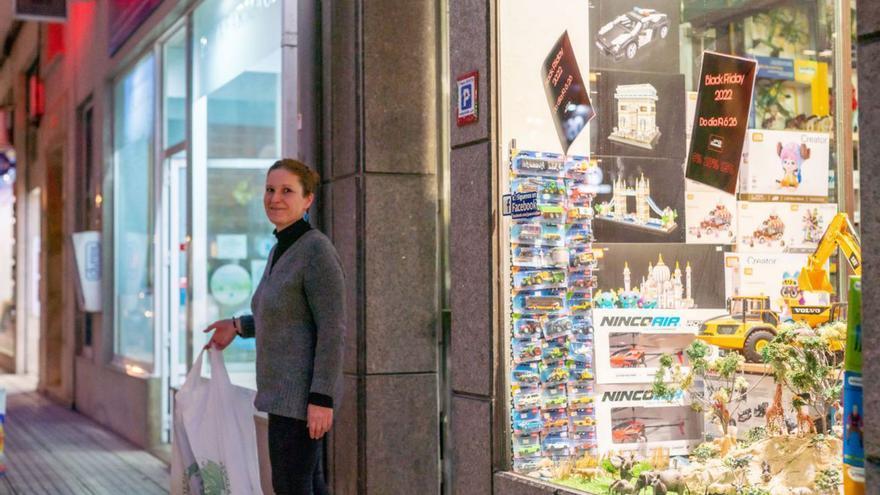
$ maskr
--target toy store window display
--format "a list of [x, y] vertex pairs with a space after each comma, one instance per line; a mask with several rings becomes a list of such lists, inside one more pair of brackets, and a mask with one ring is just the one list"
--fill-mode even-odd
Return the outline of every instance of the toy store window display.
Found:
[[[828, 41], [801, 25], [822, 10], [803, 7], [813, 2], [783, 2], [758, 13], [719, 8], [688, 0], [592, 1], [586, 2], [507, 0], [499, 3], [499, 193], [509, 207], [508, 216], [499, 213], [506, 369], [508, 468], [521, 475], [591, 493], [717, 493], [744, 494], [837, 493], [860, 476], [861, 405], [857, 393], [842, 393], [861, 386], [856, 363], [843, 363], [844, 350], [860, 331], [853, 314], [829, 281], [830, 257], [840, 249], [857, 274], [861, 263], [857, 235], [832, 200], [833, 130], [824, 126], [830, 111], [820, 100], [829, 94], [821, 62], [794, 61], [795, 74], [759, 72], [753, 119], [745, 136], [736, 195], [685, 180], [684, 166], [695, 109], [691, 104], [701, 49], [766, 58], [780, 65]], [[580, 90], [577, 78], [566, 78], [573, 63], [584, 76], [590, 97], [567, 107], [565, 102]], [[786, 38], [778, 26], [803, 31]], [[831, 22], [824, 16], [805, 26]], [[738, 36], [720, 36], [732, 28]]]

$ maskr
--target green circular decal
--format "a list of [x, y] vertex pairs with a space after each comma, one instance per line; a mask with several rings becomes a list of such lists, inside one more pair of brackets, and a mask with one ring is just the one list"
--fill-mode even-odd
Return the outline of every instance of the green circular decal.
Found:
[[229, 264], [219, 267], [213, 274], [210, 281], [210, 290], [215, 299], [221, 304], [227, 306], [234, 306], [242, 303], [250, 296], [252, 287], [250, 274], [242, 267], [236, 264]]

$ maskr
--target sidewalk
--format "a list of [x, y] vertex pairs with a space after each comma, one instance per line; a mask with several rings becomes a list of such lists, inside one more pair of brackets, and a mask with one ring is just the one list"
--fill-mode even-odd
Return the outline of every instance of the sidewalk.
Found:
[[7, 389], [7, 405], [5, 430], [6, 478], [0, 478], [0, 494], [89, 494], [118, 494], [143, 495], [168, 493], [169, 479], [168, 468], [164, 463], [78, 413], [56, 405], [36, 392], [34, 378], [20, 375], [1, 374], [0, 386]]

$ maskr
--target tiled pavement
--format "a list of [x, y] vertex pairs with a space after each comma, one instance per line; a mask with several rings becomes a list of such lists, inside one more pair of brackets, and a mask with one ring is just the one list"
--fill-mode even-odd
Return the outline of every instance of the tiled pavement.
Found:
[[7, 405], [5, 431], [5, 451], [7, 470], [6, 478], [0, 478], [0, 494], [43, 495], [85, 494], [89, 495], [108, 494], [147, 495], [168, 493], [169, 479], [168, 467], [160, 460], [119, 437], [82, 415], [53, 403], [34, 391], [35, 380], [31, 377], [5, 374], [0, 376], [0, 387], [7, 390]]

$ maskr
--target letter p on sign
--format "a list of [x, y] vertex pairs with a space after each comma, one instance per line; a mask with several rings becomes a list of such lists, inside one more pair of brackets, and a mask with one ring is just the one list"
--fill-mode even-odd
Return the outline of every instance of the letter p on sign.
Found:
[[478, 121], [477, 100], [478, 102], [478, 72], [470, 72], [457, 78], [457, 126], [463, 126]]

